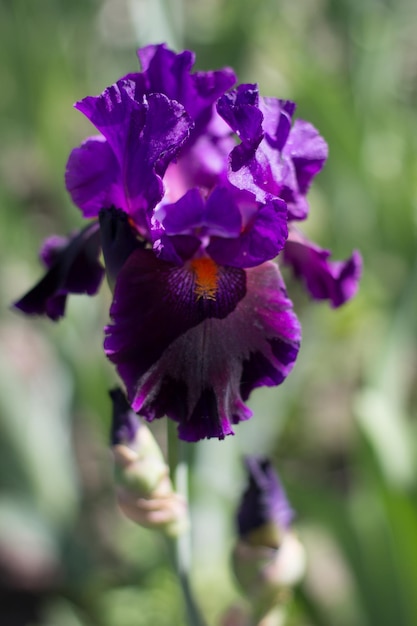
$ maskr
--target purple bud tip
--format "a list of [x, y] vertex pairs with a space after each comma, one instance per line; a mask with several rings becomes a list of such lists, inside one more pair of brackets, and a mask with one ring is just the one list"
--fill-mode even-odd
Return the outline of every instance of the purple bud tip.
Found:
[[280, 528], [287, 529], [294, 517], [294, 513], [288, 501], [283, 487], [276, 472], [267, 458], [246, 457], [245, 463], [248, 474], [248, 486], [243, 494], [237, 516], [238, 531], [241, 537], [271, 522], [277, 524]]
[[124, 444], [129, 445], [135, 438], [136, 432], [140, 426], [140, 422], [137, 416], [130, 406], [124, 394], [120, 388], [115, 388], [109, 392], [113, 405], [113, 409], [111, 431], [111, 445]]

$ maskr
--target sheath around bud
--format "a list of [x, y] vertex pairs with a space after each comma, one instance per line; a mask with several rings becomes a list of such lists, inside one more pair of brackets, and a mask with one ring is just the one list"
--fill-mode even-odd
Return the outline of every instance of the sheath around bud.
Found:
[[183, 498], [174, 491], [169, 475], [169, 471], [161, 451], [149, 428], [139, 421], [138, 417], [130, 407], [121, 389], [114, 389], [110, 394], [113, 404], [113, 418], [111, 432], [112, 451], [114, 457], [118, 504], [125, 515], [134, 522], [146, 527], [161, 530], [171, 536], [181, 534], [188, 526], [187, 506]]
[[259, 620], [273, 610], [276, 605], [284, 603], [288, 598], [290, 589], [301, 581], [304, 575], [306, 566], [306, 557], [304, 548], [300, 541], [292, 531], [287, 531], [283, 537], [279, 549], [251, 545], [241, 540], [237, 542], [232, 555], [232, 565], [235, 577], [241, 588], [251, 605], [254, 616]]

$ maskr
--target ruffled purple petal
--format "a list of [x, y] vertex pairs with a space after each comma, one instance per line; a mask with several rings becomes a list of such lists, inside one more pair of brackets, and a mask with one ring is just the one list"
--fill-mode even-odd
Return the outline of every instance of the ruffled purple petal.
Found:
[[286, 203], [281, 200], [277, 199], [260, 206], [252, 218], [245, 227], [239, 237], [234, 239], [226, 239], [214, 236], [206, 250], [217, 263], [237, 267], [253, 267], [276, 257], [284, 246], [288, 235]]
[[282, 151], [288, 139], [291, 129], [292, 117], [296, 108], [296, 104], [289, 100], [281, 100], [274, 98], [260, 98], [260, 110], [262, 111], [264, 119], [263, 123], [263, 127], [265, 134], [265, 142], [272, 148], [279, 151]]
[[[119, 274], [114, 293], [114, 298], [110, 311], [113, 324], [106, 328], [105, 351], [110, 360], [116, 364], [119, 374], [126, 384], [131, 401], [135, 398], [137, 382], [158, 359], [173, 341], [185, 332], [205, 319], [213, 317], [221, 319], [230, 314], [245, 294], [246, 286], [245, 273], [241, 269], [217, 267], [209, 258], [193, 261], [181, 268], [161, 260], [150, 250], [138, 250], [129, 257]], [[137, 410], [135, 403], [132, 407]]]
[[243, 84], [238, 86], [235, 90], [222, 96], [217, 105], [218, 112], [237, 135], [241, 139], [242, 143], [246, 144], [255, 150], [263, 138], [264, 134], [262, 125], [263, 119], [263, 115], [259, 107], [259, 94], [257, 85], [253, 84]]
[[147, 80], [149, 92], [158, 92], [166, 94], [168, 97], [181, 103], [194, 121], [200, 126], [207, 123], [211, 116], [213, 102], [236, 82], [236, 76], [230, 68], [214, 71], [190, 73], [196, 56], [187, 50], [177, 54], [162, 45], [151, 45], [138, 50], [138, 57]]
[[319, 173], [323, 167], [328, 157], [328, 148], [327, 144], [313, 125], [303, 120], [296, 120], [289, 135], [288, 140], [283, 150], [284, 157], [290, 158], [294, 165], [299, 193], [306, 194], [315, 175]]
[[103, 136], [90, 137], [78, 147], [72, 150], [67, 163], [65, 177], [66, 186], [74, 203], [79, 207], [86, 218], [97, 217], [100, 210], [107, 207], [116, 206], [127, 210], [126, 200], [123, 191], [121, 180], [121, 171], [117, 160], [109, 144]]
[[269, 98], [259, 98], [256, 85], [242, 85], [231, 93], [221, 97], [217, 106], [218, 111], [240, 138], [242, 142], [231, 152], [229, 179], [231, 183], [241, 189], [246, 189], [254, 194], [258, 202], [266, 203], [271, 197], [280, 197], [287, 203], [289, 211], [289, 220], [306, 218], [308, 211], [306, 195], [313, 178], [322, 168], [327, 157], [327, 145], [318, 132], [311, 124], [298, 119], [291, 130], [291, 120], [296, 106], [293, 102]]
[[[133, 409], [150, 421], [166, 415], [179, 423], [178, 431], [181, 438], [190, 441], [213, 437], [223, 438], [233, 432], [232, 424], [250, 418], [251, 412], [244, 403], [251, 390], [257, 386], [279, 384], [290, 372], [297, 354], [300, 338], [300, 327], [287, 297], [277, 266], [271, 262], [246, 271], [246, 294], [224, 318], [211, 317], [194, 326], [182, 323], [182, 333], [178, 332], [186, 311], [181, 311], [181, 303], [169, 306], [165, 295], [161, 306], [160, 296], [153, 310], [153, 296], [149, 292], [155, 290], [155, 270], [149, 279], [148, 295], [138, 287], [142, 282], [136, 266], [140, 255], [136, 259], [130, 258], [120, 275], [119, 280], [124, 274], [123, 293], [124, 303], [113, 305], [114, 326], [107, 328], [106, 351], [110, 359], [117, 364], [119, 373], [127, 385]], [[130, 264], [132, 270], [130, 278], [127, 272]], [[190, 316], [189, 303], [186, 310]]]
[[[190, 73], [195, 59], [194, 54], [187, 50], [177, 54], [162, 45], [148, 46], [138, 51], [138, 56], [143, 69], [142, 73], [127, 74], [122, 80], [130, 81], [134, 86], [134, 100], [142, 101], [144, 95], [159, 92], [182, 104], [194, 123], [189, 139], [181, 151], [177, 172], [184, 180], [187, 189], [196, 186], [211, 188], [219, 181], [217, 177], [225, 174], [227, 158], [234, 145], [229, 128], [216, 112], [214, 105], [217, 99], [236, 82], [235, 73], [229, 67], [216, 71]], [[176, 201], [180, 195], [174, 195], [170, 201]]]
[[237, 515], [237, 521], [239, 536], [243, 537], [267, 524], [272, 523], [283, 529], [288, 529], [294, 517], [294, 512], [289, 503], [284, 489], [269, 459], [253, 457], [246, 457], [245, 463], [248, 474], [248, 485], [242, 497]]
[[[150, 94], [139, 101], [135, 101], [135, 83], [130, 80], [121, 80], [108, 88], [99, 96], [86, 98], [75, 105], [96, 127], [105, 137], [115, 157], [112, 171], [108, 172], [110, 182], [116, 181], [119, 186], [120, 194], [124, 199], [119, 198], [117, 203], [112, 196], [110, 204], [102, 204], [99, 209], [113, 205], [122, 208], [144, 225], [142, 211], [156, 206], [163, 194], [162, 176], [168, 165], [189, 135], [192, 123], [183, 106], [161, 94]], [[95, 166], [90, 164], [88, 156], [85, 151], [81, 154], [75, 153], [69, 164], [69, 189], [75, 201], [84, 208], [84, 195], [80, 198], [73, 192], [81, 187], [84, 194], [86, 186], [91, 177], [89, 172], [85, 177], [85, 167], [95, 170]], [[97, 213], [97, 198], [103, 185], [102, 193], [106, 196], [108, 186], [100, 163], [99, 172], [101, 176], [95, 176], [94, 208]], [[87, 186], [87, 197], [91, 197], [91, 189]], [[106, 165], [110, 166], [110, 156]]]
[[41, 255], [49, 269], [43, 278], [24, 296], [13, 305], [28, 315], [45, 315], [55, 321], [64, 315], [67, 297], [68, 293], [94, 295], [97, 291], [103, 278], [104, 270], [98, 260], [101, 251], [99, 227], [97, 222], [89, 224], [86, 228], [67, 238], [49, 238], [42, 248]]
[[291, 266], [296, 277], [301, 279], [312, 297], [318, 300], [328, 299], [333, 307], [339, 307], [354, 296], [357, 291], [362, 269], [362, 259], [360, 253], [356, 251], [345, 261], [328, 261], [332, 252], [320, 248], [302, 236], [297, 231], [292, 231], [283, 251], [283, 262]]

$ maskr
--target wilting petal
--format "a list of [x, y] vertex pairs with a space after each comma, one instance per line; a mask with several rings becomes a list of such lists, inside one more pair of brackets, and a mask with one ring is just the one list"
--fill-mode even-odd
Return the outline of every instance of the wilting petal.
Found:
[[119, 274], [114, 293], [114, 299], [110, 311], [114, 324], [106, 328], [105, 350], [108, 357], [116, 364], [120, 375], [127, 386], [131, 401], [135, 394], [135, 386], [140, 377], [157, 361], [172, 342], [190, 328], [211, 317], [223, 318], [230, 314], [245, 294], [245, 274], [241, 269], [219, 267], [209, 258], [195, 260], [182, 268], [158, 259], [151, 250], [138, 250], [129, 257]]
[[51, 320], [56, 320], [64, 315], [67, 295], [71, 293], [94, 295], [100, 286], [104, 274], [104, 270], [98, 259], [101, 250], [99, 226], [97, 222], [89, 224], [86, 228], [67, 238], [51, 238], [44, 244], [41, 255], [49, 269], [45, 276], [24, 296], [13, 305], [28, 315], [47, 315]]
[[115, 206], [126, 209], [127, 207], [121, 183], [121, 171], [116, 158], [109, 144], [102, 135], [89, 138], [78, 147], [73, 149], [67, 162], [65, 178], [66, 186], [74, 203], [81, 209], [84, 217], [88, 218], [97, 216], [100, 210], [106, 207]]
[[239, 237], [232, 239], [228, 239], [217, 237], [212, 238], [207, 250], [210, 255], [217, 263], [237, 267], [253, 267], [276, 257], [283, 248], [288, 235], [287, 218], [287, 208], [284, 201], [277, 199], [260, 206], [255, 214], [245, 227]]
[[289, 504], [283, 487], [276, 472], [268, 459], [264, 459], [253, 457], [249, 457], [244, 460], [248, 474], [248, 485], [242, 497], [238, 511], [237, 520], [239, 536], [243, 537], [271, 523], [284, 530], [288, 528], [294, 516], [294, 512]]
[[319, 300], [328, 299], [333, 307], [338, 307], [354, 296], [357, 290], [362, 268], [362, 259], [358, 251], [354, 251], [346, 261], [328, 261], [332, 252], [320, 248], [305, 238], [293, 229], [283, 251], [283, 259], [285, 263], [293, 268], [295, 276], [301, 279], [312, 297]]
[[[188, 331], [183, 320], [188, 313], [173, 301], [169, 304], [166, 293], [156, 299], [151, 292], [155, 289], [155, 270], [152, 270], [147, 294], [140, 286], [142, 279], [136, 270], [139, 254], [138, 258], [129, 260], [121, 273], [121, 278], [131, 264], [131, 280], [123, 281], [124, 305], [114, 304], [112, 310], [115, 325], [108, 328], [105, 346], [109, 358], [117, 364], [119, 373], [127, 386], [133, 409], [149, 420], [166, 415], [179, 422], [179, 434], [182, 439], [193, 441], [206, 437], [222, 437], [233, 433], [232, 424], [249, 418], [251, 413], [244, 403], [253, 388], [262, 385], [275, 385], [281, 383], [291, 370], [298, 351], [300, 336], [300, 327], [286, 294], [277, 266], [269, 263], [246, 271], [246, 294], [225, 318], [211, 317], [196, 325], [188, 324]], [[178, 332], [182, 323], [182, 333]]]

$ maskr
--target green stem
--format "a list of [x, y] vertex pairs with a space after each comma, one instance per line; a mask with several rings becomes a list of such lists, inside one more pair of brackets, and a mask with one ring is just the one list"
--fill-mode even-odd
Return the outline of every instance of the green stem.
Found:
[[[206, 623], [195, 600], [190, 583], [191, 559], [191, 541], [189, 528], [177, 537], [170, 539], [170, 550], [181, 587], [184, 599], [188, 624], [190, 626], [206, 626]], [[168, 460], [171, 478], [175, 489], [185, 499], [188, 505], [188, 465], [186, 444], [179, 440], [175, 423], [168, 419]]]

